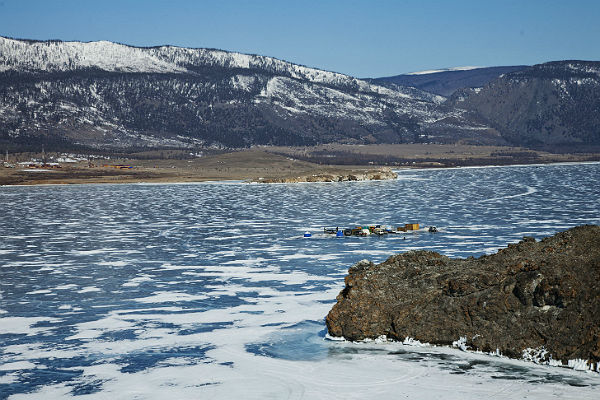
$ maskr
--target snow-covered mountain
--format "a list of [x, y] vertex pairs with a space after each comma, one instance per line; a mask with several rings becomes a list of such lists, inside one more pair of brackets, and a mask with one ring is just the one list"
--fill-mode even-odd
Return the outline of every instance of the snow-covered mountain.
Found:
[[97, 69], [108, 72], [141, 73], [193, 73], [203, 67], [219, 67], [250, 70], [255, 69], [288, 76], [292, 78], [309, 80], [313, 82], [352, 86], [358, 89], [364, 86], [365, 82], [342, 74], [305, 67], [269, 57], [210, 49], [194, 49], [171, 46], [164, 46], [145, 48], [136, 47], [105, 41], [92, 42], [32, 41], [18, 40], [0, 37], [0, 71], [37, 72], [61, 72], [91, 69]]
[[460, 89], [481, 87], [505, 74], [526, 69], [528, 66], [522, 65], [518, 66], [475, 67], [458, 67], [423, 71], [387, 77], [378, 78], [369, 80], [376, 84], [387, 85], [391, 83], [403, 86], [408, 86], [447, 97], [451, 95], [456, 91]]
[[600, 62], [567, 60], [536, 65], [523, 70], [503, 75], [481, 88], [458, 91], [449, 101], [449, 105], [478, 113], [498, 129], [509, 142], [526, 146], [541, 147], [549, 146], [554, 149], [567, 150], [574, 147], [580, 150], [591, 150], [593, 146], [600, 147]]
[[428, 70], [426, 70], [411, 72], [404, 75], [426, 75], [444, 72], [467, 71], [484, 68], [486, 67], [476, 66], [461, 66], [459, 67], [454, 67], [438, 69]]
[[103, 41], [86, 43], [76, 42], [18, 40], [0, 37], [0, 141], [17, 147], [44, 142], [58, 146], [73, 145], [98, 148], [183, 147], [219, 146], [240, 147], [258, 144], [298, 145], [331, 142], [361, 143], [430, 141], [443, 142], [504, 143], [498, 133], [470, 111], [446, 106], [443, 97], [415, 89], [395, 85], [383, 86], [341, 74], [298, 65], [268, 57], [208, 49], [192, 49], [169, 46], [142, 48]]

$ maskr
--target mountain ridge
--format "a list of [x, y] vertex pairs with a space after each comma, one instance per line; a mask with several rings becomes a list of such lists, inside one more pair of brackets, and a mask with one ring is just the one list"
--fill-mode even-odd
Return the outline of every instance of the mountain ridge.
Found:
[[448, 101], [450, 105], [478, 113], [500, 132], [509, 142], [519, 142], [530, 147], [561, 146], [586, 147], [600, 145], [600, 61], [564, 60], [535, 65], [529, 68], [504, 75], [491, 82], [479, 90], [465, 89], [457, 91]]
[[[562, 61], [540, 65], [555, 69], [552, 76], [539, 76], [537, 81], [526, 79], [528, 71], [539, 71], [541, 67], [494, 67], [483, 69], [484, 85], [473, 89], [466, 82], [448, 98], [416, 88], [378, 80], [364, 80], [344, 74], [307, 67], [270, 57], [213, 49], [190, 49], [171, 45], [139, 47], [105, 41], [88, 42], [36, 41], [0, 37], [0, 145], [13, 151], [40, 145], [96, 149], [193, 148], [243, 148], [258, 145], [304, 146], [325, 143], [365, 144], [376, 143], [440, 143], [506, 145], [600, 144], [594, 123], [600, 114], [596, 104], [600, 75], [587, 75], [583, 84], [568, 84], [562, 95], [557, 95], [558, 85], [547, 80], [558, 79], [567, 83], [584, 73], [567, 66], [579, 62]], [[546, 98], [553, 98], [546, 110], [525, 102], [520, 95], [506, 96], [493, 91], [503, 82], [520, 80], [529, 85], [545, 88]], [[529, 112], [553, 118], [560, 114], [563, 133], [540, 134], [540, 130], [549, 131], [549, 127]], [[446, 74], [482, 74], [482, 68], [429, 74], [412, 75], [412, 79], [429, 79], [431, 74], [442, 78]], [[519, 69], [498, 75], [503, 68]], [[520, 116], [522, 122], [514, 123], [515, 116]], [[574, 129], [565, 129], [565, 124], [572, 124]], [[582, 108], [593, 117], [582, 115]]]
[[[11, 64], [15, 67], [22, 66], [21, 72], [33, 72], [37, 71], [50, 72], [69, 71], [94, 67], [110, 72], [183, 73], [194, 73], [193, 67], [207, 66], [216, 66], [248, 69], [259, 68], [277, 72], [288, 69], [291, 76], [297, 78], [308, 78], [318, 82], [364, 82], [356, 78], [339, 73], [293, 63], [272, 57], [210, 48], [188, 48], [170, 45], [143, 47], [101, 40], [88, 42], [51, 40], [45, 41], [14, 39], [0, 36], [0, 71], [17, 70], [6, 66]], [[106, 62], [106, 56], [124, 55], [124, 50], [130, 54], [127, 63], [131, 67], [125, 71], [116, 67], [110, 68]], [[27, 52], [19, 57], [7, 58], [6, 54]], [[96, 56], [88, 64], [82, 63], [87, 56]], [[26, 59], [37, 61], [33, 66], [22, 63]], [[137, 63], [131, 66], [133, 60], [150, 62], [145, 65]], [[68, 64], [65, 68], [65, 62], [80, 61], [79, 65]], [[131, 54], [145, 57], [141, 60], [131, 57]], [[98, 57], [99, 49], [104, 52], [103, 58]], [[67, 57], [59, 60], [58, 55]], [[43, 60], [47, 61], [45, 65], [40, 65]], [[58, 64], [62, 60], [63, 68]], [[62, 50], [59, 55], [56, 50]]]
[[403, 86], [409, 86], [447, 97], [451, 96], [456, 90], [467, 88], [481, 87], [499, 77], [500, 75], [525, 69], [530, 66], [520, 65], [518, 66], [469, 67], [457, 67], [445, 69], [425, 71], [397, 75], [385, 77], [367, 79], [371, 82], [382, 84], [389, 84], [391, 83]]
[[468, 141], [496, 144], [503, 141], [499, 134], [464, 110], [448, 109], [441, 104], [445, 98], [412, 88], [398, 87], [391, 88], [373, 84], [347, 75], [307, 67], [263, 56], [256, 56], [219, 50], [191, 49], [169, 46], [142, 48], [108, 42], [28, 42], [0, 37], [0, 120], [3, 124], [0, 140], [9, 143], [17, 138], [36, 137], [36, 141], [48, 139], [60, 139], [77, 145], [93, 147], [186, 147], [209, 146], [246, 147], [258, 144], [300, 145], [333, 142], [358, 143], [395, 143], [432, 140], [453, 143], [457, 132]]

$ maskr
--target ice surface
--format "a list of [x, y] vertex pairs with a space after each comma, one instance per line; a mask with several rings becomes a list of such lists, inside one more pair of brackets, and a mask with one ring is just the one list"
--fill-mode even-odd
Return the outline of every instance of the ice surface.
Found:
[[0, 335], [15, 334], [24, 334], [34, 336], [48, 329], [35, 326], [41, 322], [58, 322], [58, 319], [49, 317], [14, 317], [9, 316], [0, 318]]
[[101, 290], [100, 288], [93, 286], [87, 286], [89, 287], [85, 287], [80, 290], [77, 291], [77, 293], [85, 293], [96, 292], [100, 292]]
[[[572, 361], [569, 369], [426, 345], [409, 338], [402, 344], [382, 340], [358, 344], [326, 337], [324, 318], [343, 286], [348, 267], [365, 257], [377, 263], [398, 252], [424, 248], [459, 257], [487, 254], [529, 235], [539, 238], [580, 223], [600, 223], [599, 163], [592, 164], [400, 171], [401, 178], [396, 181], [294, 185], [199, 184], [189, 185], [91, 185], [0, 188], [0, 201], [6, 206], [0, 224], [0, 266], [0, 344], [0, 394], [11, 399], [61, 399], [82, 396], [89, 399], [240, 398], [442, 398], [446, 399], [509, 398], [597, 398], [600, 376], [580, 361]], [[336, 238], [322, 234], [322, 227], [374, 223], [398, 225], [413, 221], [438, 227], [440, 232], [432, 235], [425, 230], [400, 235]], [[543, 349], [528, 349], [523, 358], [536, 362]], [[314, 234], [310, 241], [300, 237], [306, 228]]]
[[28, 361], [18, 361], [16, 362], [12, 362], [8, 363], [0, 364], [0, 371], [8, 371], [25, 370], [34, 368], [37, 366], [33, 363]]
[[465, 337], [460, 337], [460, 338], [452, 343], [452, 346], [458, 348], [463, 351], [467, 351], [468, 348], [466, 344], [467, 342], [467, 338]]
[[133, 299], [134, 301], [144, 303], [160, 303], [171, 302], [175, 303], [180, 302], [186, 302], [198, 300], [202, 300], [208, 297], [204, 295], [191, 295], [186, 293], [182, 293], [166, 291], [167, 292], [157, 292], [150, 296], [142, 298]]

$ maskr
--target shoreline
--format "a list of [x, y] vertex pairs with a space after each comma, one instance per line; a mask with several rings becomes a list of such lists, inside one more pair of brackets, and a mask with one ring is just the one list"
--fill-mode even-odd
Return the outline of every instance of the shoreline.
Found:
[[[58, 186], [85, 185], [111, 185], [128, 184], [151, 185], [170, 185], [177, 184], [184, 185], [207, 184], [244, 184], [259, 185], [317, 183], [364, 182], [373, 182], [397, 179], [397, 176], [380, 179], [375, 179], [313, 180], [306, 180], [311, 176], [331, 176], [330, 170], [344, 166], [324, 166], [324, 170], [315, 170], [313, 174], [308, 175], [265, 178], [242, 177], [236, 176], [229, 179], [214, 179], [214, 177], [191, 176], [164, 176], [158, 175], [139, 178], [132, 176], [117, 176], [113, 175], [97, 176], [93, 178], [75, 177], [60, 179], [54, 179], [50, 176], [41, 175], [52, 171], [44, 171], [33, 169], [29, 171], [18, 170], [25, 173], [37, 173], [30, 178], [37, 178], [14, 183], [2, 183], [2, 174], [0, 174], [0, 187]], [[471, 166], [455, 166], [447, 167], [427, 166], [411, 167], [407, 166], [401, 167], [373, 166], [364, 169], [356, 168], [352, 169], [353, 173], [364, 174], [385, 170], [400, 174], [406, 171], [467, 169], [477, 169], [511, 167], [534, 167], [569, 165], [587, 165], [600, 164], [600, 161], [577, 161], [569, 162], [559, 161], [552, 162], [525, 164], [513, 164], [499, 165], [495, 164]], [[345, 175], [337, 174], [341, 177]]]
[[[142, 179], [131, 177], [121, 177], [113, 180], [113, 176], [97, 177], [92, 179], [75, 177], [63, 179], [55, 179], [49, 176], [48, 179], [39, 179], [40, 177], [36, 174], [35, 179], [19, 182], [6, 184], [0, 183], [0, 187], [54, 186], [87, 185], [109, 185], [128, 184], [151, 185], [190, 184], [188, 185], [201, 184], [272, 184], [309, 183], [358, 182], [392, 180], [398, 178], [395, 174], [389, 178], [375, 179], [369, 178], [361, 179], [327, 180], [309, 180], [314, 176], [334, 176], [327, 172], [314, 174], [280, 178], [261, 178], [258, 180], [255, 178], [246, 178], [216, 179], [208, 177], [178, 178], [180, 177], [147, 176]], [[372, 169], [359, 170], [356, 174], [367, 176], [373, 172], [378, 173], [383, 169], [372, 168]], [[346, 177], [347, 175], [334, 175], [341, 177]]]
[[[481, 158], [480, 148], [468, 148], [455, 152], [453, 147], [433, 147], [421, 146], [410, 163], [397, 164], [375, 163], [386, 159], [378, 159], [387, 148], [381, 146], [369, 147], [349, 147], [354, 151], [365, 150], [358, 157], [370, 156], [374, 159], [366, 164], [336, 164], [337, 159], [330, 160], [331, 164], [325, 164], [318, 160], [311, 161], [309, 157], [303, 160], [294, 153], [301, 150], [287, 147], [289, 153], [283, 155], [280, 148], [256, 148], [190, 159], [141, 159], [127, 158], [102, 160], [103, 166], [89, 165], [96, 160], [62, 163], [57, 167], [45, 168], [42, 164], [36, 168], [18, 168], [0, 167], [0, 186], [72, 185], [77, 184], [164, 184], [221, 183], [284, 183], [386, 180], [395, 179], [389, 172], [395, 171], [467, 168], [483, 168], [583, 164], [600, 162], [600, 154], [545, 155], [538, 158], [510, 160], [502, 157]], [[444, 157], [435, 162], [422, 160], [423, 150], [439, 150], [438, 156]], [[415, 146], [404, 146], [402, 151], [415, 150]]]

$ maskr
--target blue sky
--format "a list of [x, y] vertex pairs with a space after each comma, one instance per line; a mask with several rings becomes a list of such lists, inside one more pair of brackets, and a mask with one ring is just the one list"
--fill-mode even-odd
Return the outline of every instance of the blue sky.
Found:
[[376, 1], [331, 0], [286, 2], [282, 0], [228, 1], [90, 0], [0, 0], [0, 35], [29, 39], [106, 40], [144, 46], [167, 44], [189, 47], [208, 47], [271, 56], [306, 65], [363, 77], [387, 76], [407, 72], [446, 67], [533, 64], [547, 61], [567, 59], [600, 60], [600, 0], [520, 0]]

